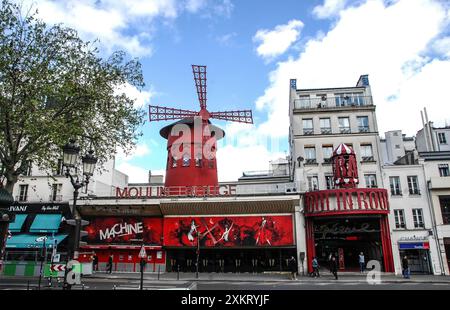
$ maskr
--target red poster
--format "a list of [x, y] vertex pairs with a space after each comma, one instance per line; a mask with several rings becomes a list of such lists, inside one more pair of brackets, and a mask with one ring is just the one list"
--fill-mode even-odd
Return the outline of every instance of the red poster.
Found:
[[197, 246], [197, 238], [200, 237], [200, 246], [207, 247], [223, 246], [224, 247], [247, 246], [281, 246], [294, 245], [294, 237], [292, 216], [288, 215], [284, 216], [243, 216], [237, 217], [233, 216], [225, 217], [186, 217], [164, 218], [164, 246]]
[[88, 232], [87, 240], [86, 241], [91, 244], [113, 243], [116, 244], [132, 244], [161, 245], [162, 225], [163, 218], [150, 218], [128, 217], [107, 217], [105, 218], [97, 218], [89, 219], [90, 223], [88, 226], [84, 227], [84, 230]]

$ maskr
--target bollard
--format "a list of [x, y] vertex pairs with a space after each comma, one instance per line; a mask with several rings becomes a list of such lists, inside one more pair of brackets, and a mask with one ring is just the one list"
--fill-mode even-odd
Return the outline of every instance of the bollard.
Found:
[[82, 290], [84, 290], [85, 286], [86, 285], [82, 284]]
[[29, 290], [29, 279], [27, 282], [27, 290]]
[[181, 279], [180, 278], [180, 267], [178, 264], [177, 269], [177, 280]]
[[114, 285], [113, 288], [113, 290], [116, 290], [116, 285]]
[[158, 280], [160, 280], [160, 265], [158, 265]]

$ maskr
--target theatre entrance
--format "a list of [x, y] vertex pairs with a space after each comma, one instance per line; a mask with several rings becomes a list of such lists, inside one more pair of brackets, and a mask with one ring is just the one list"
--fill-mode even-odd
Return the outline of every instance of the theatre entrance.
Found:
[[[215, 272], [219, 273], [223, 272], [242, 273], [247, 272], [254, 273], [268, 271], [288, 271], [288, 261], [291, 256], [297, 257], [295, 248], [245, 249], [240, 248], [226, 249], [209, 249], [205, 248], [200, 250], [199, 263], [199, 272], [204, 272], [208, 273]], [[185, 249], [167, 249], [167, 265], [166, 270], [176, 272], [179, 267], [180, 272], [196, 272], [196, 249]]]
[[383, 256], [379, 217], [366, 217], [356, 216], [348, 217], [318, 218], [314, 219], [314, 230], [315, 250], [320, 266], [328, 267], [330, 255], [335, 255], [338, 260], [339, 269], [343, 271], [355, 271], [359, 270], [359, 255], [362, 251], [364, 255], [366, 263], [372, 260], [376, 260], [380, 262], [381, 266], [383, 265]]

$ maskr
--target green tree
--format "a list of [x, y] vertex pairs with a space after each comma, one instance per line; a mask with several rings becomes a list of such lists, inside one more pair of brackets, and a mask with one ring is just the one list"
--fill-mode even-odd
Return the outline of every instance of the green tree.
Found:
[[25, 172], [30, 161], [49, 171], [56, 166], [57, 159], [61, 157], [61, 147], [71, 138], [76, 138], [84, 152], [92, 148], [99, 159], [99, 166], [113, 155], [118, 147], [130, 152], [141, 133], [137, 131], [144, 119], [144, 111], [134, 107], [134, 101], [124, 93], [116, 90], [127, 82], [141, 90], [144, 85], [141, 65], [137, 59], [128, 59], [124, 52], [116, 52], [106, 59], [102, 59], [94, 43], [82, 41], [75, 30], [58, 25], [48, 26], [36, 17], [36, 13], [23, 15], [19, 6], [7, 0], [2, 0], [0, 11], [0, 157], [2, 178], [6, 188], [11, 194], [20, 174]]

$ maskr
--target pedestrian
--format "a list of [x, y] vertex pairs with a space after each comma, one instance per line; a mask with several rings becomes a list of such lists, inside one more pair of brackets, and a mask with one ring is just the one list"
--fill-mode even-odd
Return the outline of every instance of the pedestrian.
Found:
[[112, 274], [110, 273], [112, 273], [113, 261], [113, 255], [111, 254], [108, 259], [108, 263], [107, 265], [108, 271], [107, 269], [108, 273]]
[[93, 265], [93, 271], [98, 271], [98, 257], [96, 253], [94, 251], [93, 254], [91, 257], [91, 258]]
[[291, 271], [291, 280], [297, 280], [297, 263], [295, 258], [293, 257], [295, 256], [291, 256], [290, 260], [289, 261], [289, 267]]
[[411, 278], [410, 277], [410, 272], [408, 259], [406, 255], [405, 255], [402, 261], [403, 277], [407, 279]]
[[313, 276], [316, 277], [320, 277], [319, 270], [319, 266], [318, 262], [317, 257], [314, 257], [312, 261], [313, 272]]
[[364, 273], [365, 269], [365, 258], [363, 252], [361, 252], [359, 256], [359, 260], [360, 270], [361, 273]]
[[335, 256], [333, 255], [331, 259], [330, 267], [331, 271], [335, 278], [335, 280], [338, 280], [337, 270], [338, 268], [338, 264]]

